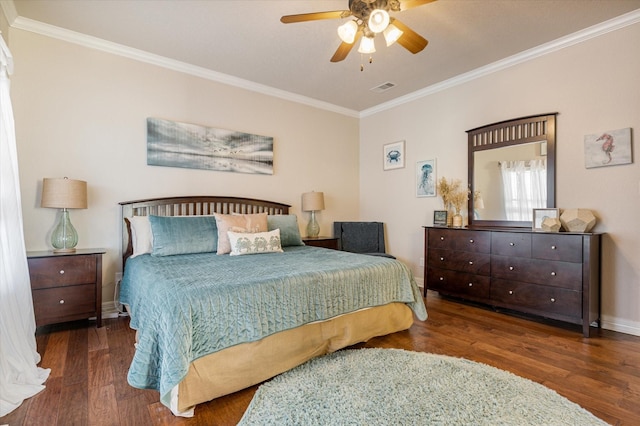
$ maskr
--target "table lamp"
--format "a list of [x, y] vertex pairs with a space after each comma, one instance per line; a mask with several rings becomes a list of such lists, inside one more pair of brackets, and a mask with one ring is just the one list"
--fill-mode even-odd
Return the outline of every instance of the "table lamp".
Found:
[[324, 196], [323, 192], [310, 192], [302, 194], [302, 210], [311, 212], [311, 216], [307, 226], [307, 236], [313, 238], [318, 237], [320, 229], [317, 220], [316, 222], [315, 212], [317, 211], [324, 210]]
[[87, 209], [87, 183], [84, 181], [70, 179], [66, 178], [44, 178], [43, 183], [41, 203], [41, 207], [62, 209], [62, 215], [60, 221], [52, 233], [51, 238], [51, 242], [55, 252], [60, 253], [68, 253], [75, 252], [78, 239], [77, 233], [70, 221], [68, 209]]

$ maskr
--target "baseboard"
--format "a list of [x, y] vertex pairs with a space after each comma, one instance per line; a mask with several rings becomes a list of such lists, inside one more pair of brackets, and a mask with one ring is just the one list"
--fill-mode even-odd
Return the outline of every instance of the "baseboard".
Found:
[[603, 315], [601, 319], [601, 328], [614, 331], [632, 335], [636, 336], [640, 336], [640, 323]]
[[114, 301], [108, 301], [103, 303], [102, 304], [102, 319], [108, 319], [117, 318], [120, 316], [122, 316], [121, 312], [117, 310], [114, 304]]

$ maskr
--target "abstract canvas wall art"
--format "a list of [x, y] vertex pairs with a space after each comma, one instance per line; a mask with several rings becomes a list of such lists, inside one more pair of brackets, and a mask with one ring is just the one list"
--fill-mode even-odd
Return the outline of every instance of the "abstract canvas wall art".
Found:
[[222, 129], [218, 129], [194, 124], [176, 122], [157, 118], [147, 118], [147, 164], [151, 165], [257, 174], [273, 174], [273, 138], [269, 137]]

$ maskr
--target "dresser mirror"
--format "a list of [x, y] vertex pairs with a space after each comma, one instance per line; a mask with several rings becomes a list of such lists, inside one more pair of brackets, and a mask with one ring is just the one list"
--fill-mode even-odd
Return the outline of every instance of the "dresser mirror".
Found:
[[513, 119], [468, 130], [468, 176], [471, 193], [468, 204], [468, 227], [527, 227], [531, 229], [533, 208], [555, 208], [555, 125], [557, 112]]

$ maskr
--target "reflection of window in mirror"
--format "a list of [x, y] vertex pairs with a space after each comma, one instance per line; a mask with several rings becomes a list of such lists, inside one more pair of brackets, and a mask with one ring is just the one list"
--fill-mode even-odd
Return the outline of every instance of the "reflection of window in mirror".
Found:
[[547, 203], [546, 185], [546, 158], [541, 155], [543, 151], [543, 144], [539, 142], [509, 146], [474, 153], [474, 190], [482, 194], [483, 207], [482, 219], [489, 220], [532, 221], [532, 209], [546, 207]]

